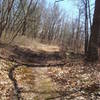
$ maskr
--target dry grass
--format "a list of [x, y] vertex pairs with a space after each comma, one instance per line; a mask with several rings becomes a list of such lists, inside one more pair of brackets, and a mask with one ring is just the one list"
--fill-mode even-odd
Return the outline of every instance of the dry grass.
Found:
[[[47, 44], [39, 43], [41, 42], [37, 39], [28, 38], [25, 36], [17, 36], [13, 41], [11, 44], [21, 46], [19, 47], [24, 47], [30, 49], [34, 51], [39, 51], [52, 52], [56, 52], [57, 50], [57, 53], [60, 49], [57, 45], [53, 44], [50, 44], [52, 45], [45, 43]], [[1, 40], [3, 43], [9, 43], [10, 42], [13, 35], [12, 33], [8, 34], [10, 35], [3, 33]]]
[[56, 45], [50, 45], [41, 43], [37, 40], [28, 39], [27, 37], [23, 36], [22, 37], [18, 37], [14, 40], [14, 44], [19, 45], [19, 46], [28, 48], [34, 51], [42, 51], [49, 52], [53, 52], [56, 51], [54, 52], [59, 51], [59, 47]]

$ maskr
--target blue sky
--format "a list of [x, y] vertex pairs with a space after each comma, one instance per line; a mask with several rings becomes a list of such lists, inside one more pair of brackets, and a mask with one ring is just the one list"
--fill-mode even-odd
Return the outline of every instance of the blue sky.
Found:
[[[75, 17], [77, 16], [78, 12], [77, 7], [77, 3], [75, 2], [80, 0], [63, 0], [65, 1], [57, 2], [61, 8], [65, 10], [68, 15], [72, 17], [72, 16]], [[45, 0], [49, 3], [54, 4], [55, 0]], [[90, 1], [92, 5], [95, 1], [96, 0], [90, 0]]]

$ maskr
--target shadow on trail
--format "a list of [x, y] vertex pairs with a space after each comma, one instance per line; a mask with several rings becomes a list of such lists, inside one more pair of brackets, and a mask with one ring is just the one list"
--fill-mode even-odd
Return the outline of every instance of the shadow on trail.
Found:
[[32, 64], [34, 68], [34, 63], [37, 68], [38, 67], [40, 66], [36, 66], [36, 64], [41, 66], [39, 67], [44, 67], [42, 66], [48, 64], [55, 65], [57, 64], [57, 66], [59, 62], [59, 64], [63, 62], [64, 62], [65, 58], [64, 56], [65, 56], [62, 52], [58, 51], [60, 52], [51, 52], [39, 51], [35, 52], [37, 51], [33, 51], [27, 48], [22, 48], [16, 45], [10, 45], [4, 44], [0, 44], [0, 50], [1, 48], [0, 52], [0, 56], [11, 61], [21, 64], [26, 64], [31, 66]]
[[14, 89], [15, 90], [14, 93], [15, 91], [14, 95], [16, 96], [17, 100], [20, 100], [21, 96], [21, 93], [19, 88], [18, 85], [17, 81], [14, 76], [14, 73], [15, 69], [20, 65], [15, 65], [12, 67], [11, 68], [9, 71], [9, 74], [8, 75], [10, 79], [13, 83]]

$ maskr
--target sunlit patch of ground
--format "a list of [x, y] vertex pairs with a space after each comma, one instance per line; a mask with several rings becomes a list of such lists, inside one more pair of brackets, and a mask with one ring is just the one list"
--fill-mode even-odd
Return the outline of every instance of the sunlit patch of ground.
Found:
[[45, 44], [43, 44], [38, 41], [39, 40], [34, 40], [28, 39], [24, 36], [20, 37], [19, 37], [14, 40], [14, 44], [16, 44], [20, 46], [21, 47], [29, 48], [29, 49], [37, 52], [38, 51], [52, 52], [59, 52], [59, 50], [60, 48], [56, 45], [51, 44], [53, 45]]
[[24, 100], [34, 100], [32, 99], [36, 100], [34, 99], [39, 100], [46, 100], [46, 99], [51, 97], [53, 96], [57, 96], [57, 91], [56, 93], [57, 87], [56, 83], [52, 81], [50, 77], [48, 77], [47, 73], [47, 69], [49, 68], [32, 68], [20, 67], [16, 70], [15, 74], [16, 74], [15, 76], [17, 80], [18, 84], [18, 85], [21, 89], [22, 93], [21, 91], [21, 94]]

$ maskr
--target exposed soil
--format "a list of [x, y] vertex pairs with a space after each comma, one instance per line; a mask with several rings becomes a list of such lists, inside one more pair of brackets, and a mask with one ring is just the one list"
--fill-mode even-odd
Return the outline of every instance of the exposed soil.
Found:
[[20, 64], [31, 64], [29, 65], [34, 64], [38, 64], [36, 65], [41, 64], [41, 65], [45, 64], [43, 65], [49, 64], [53, 64], [55, 61], [58, 65], [58, 63], [64, 62], [64, 57], [62, 53], [62, 52], [57, 51], [51, 52], [39, 51], [35, 52], [34, 50], [31, 50], [27, 48], [22, 48], [16, 45], [12, 46], [14, 45], [0, 44], [0, 57], [3, 58], [7, 59], [11, 61], [13, 61]]
[[[24, 47], [20, 47], [16, 45], [12, 45], [2, 44], [1, 42], [0, 47], [0, 100], [100, 100], [100, 65], [99, 63], [93, 64], [87, 64], [83, 62], [82, 57], [76, 58], [72, 57], [74, 59], [69, 59], [70, 57], [66, 57], [66, 55], [60, 51], [55, 51], [49, 52], [41, 50], [37, 51], [37, 52]], [[72, 56], [74, 55], [69, 55]]]

